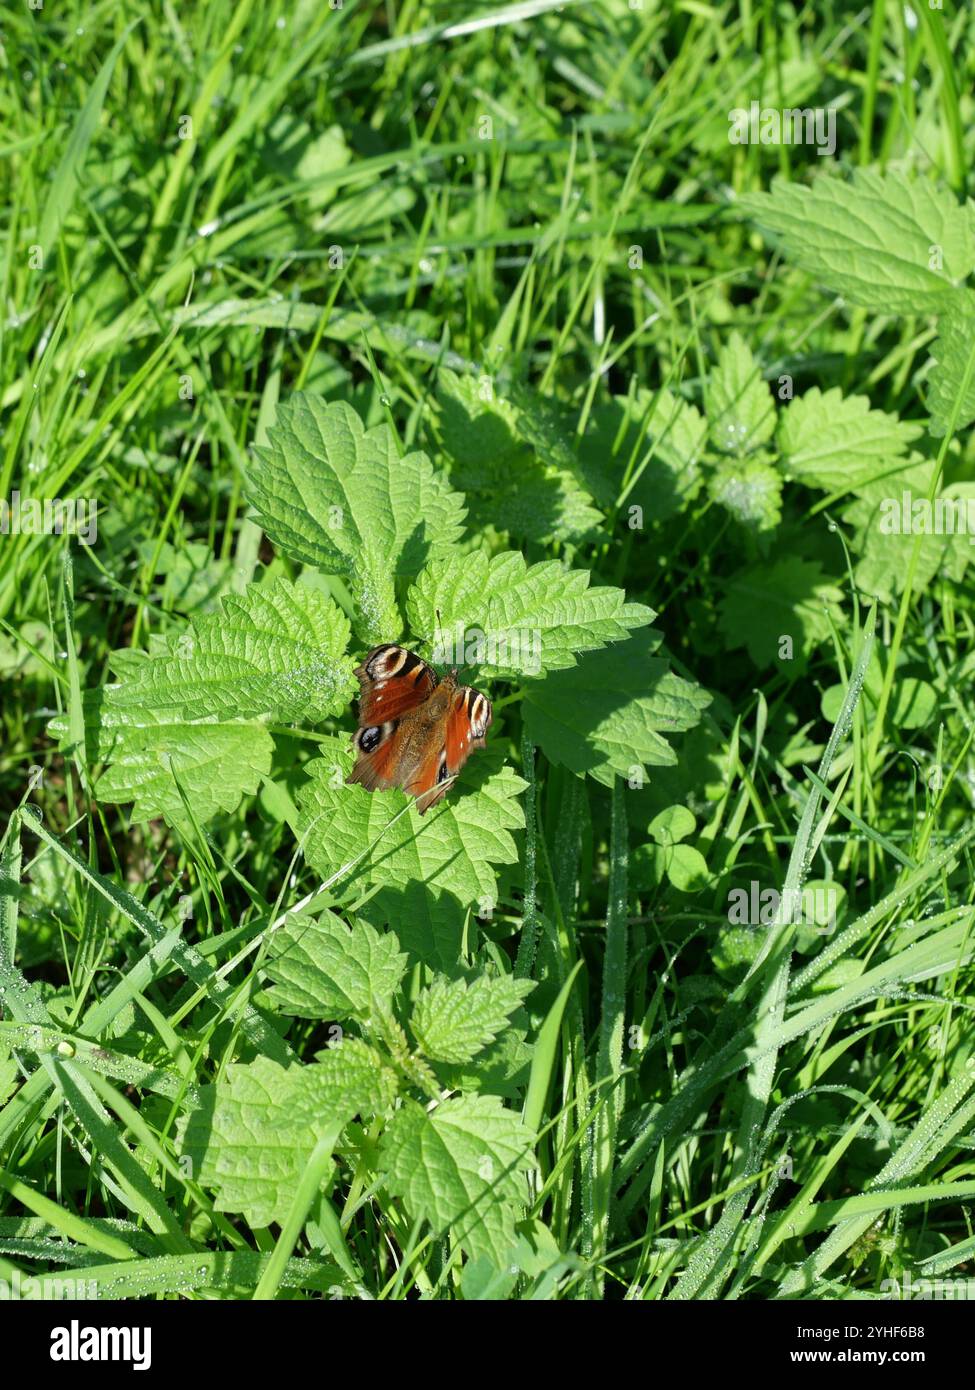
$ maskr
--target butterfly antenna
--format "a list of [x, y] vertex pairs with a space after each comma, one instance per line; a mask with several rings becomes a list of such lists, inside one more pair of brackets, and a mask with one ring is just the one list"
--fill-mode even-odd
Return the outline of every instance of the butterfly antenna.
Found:
[[443, 631], [441, 614], [438, 608], [435, 611], [436, 626], [435, 631], [435, 639], [433, 659], [443, 665], [446, 660], [446, 644]]

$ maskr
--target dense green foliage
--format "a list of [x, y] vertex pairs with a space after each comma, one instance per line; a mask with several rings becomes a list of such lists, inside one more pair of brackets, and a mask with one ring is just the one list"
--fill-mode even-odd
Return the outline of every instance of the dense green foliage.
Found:
[[[0, 805], [0, 1275], [86, 1280], [102, 1298], [876, 1298], [892, 1280], [963, 1276], [974, 1251], [973, 840], [975, 449], [975, 223], [971, 187], [975, 19], [963, 9], [536, 0], [494, 9], [418, 3], [125, 3], [92, 11], [72, 1], [4, 18], [2, 433], [0, 440]], [[376, 642], [398, 641], [429, 658], [449, 639], [464, 677], [493, 701], [494, 725], [444, 801], [422, 817], [404, 793], [349, 786], [357, 659]], [[819, 111], [800, 144], [734, 130], [750, 107]]]

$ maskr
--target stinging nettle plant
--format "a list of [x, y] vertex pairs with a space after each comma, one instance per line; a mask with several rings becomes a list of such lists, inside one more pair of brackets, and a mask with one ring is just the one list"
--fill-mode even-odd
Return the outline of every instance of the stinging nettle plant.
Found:
[[[519, 551], [491, 548], [465, 533], [466, 501], [422, 452], [403, 452], [389, 424], [365, 427], [353, 407], [299, 392], [283, 404], [247, 471], [246, 496], [279, 558], [261, 578], [222, 598], [216, 610], [111, 659], [115, 681], [84, 696], [84, 746], [100, 801], [131, 804], [135, 821], [159, 817], [193, 840], [216, 815], [239, 813], [249, 796], [289, 824], [295, 847], [324, 885], [254, 938], [261, 988], [252, 1001], [264, 1012], [327, 1031], [314, 1061], [299, 1066], [286, 1044], [259, 1045], [188, 1099], [178, 1125], [179, 1151], [194, 1178], [214, 1193], [216, 1211], [242, 1214], [255, 1225], [284, 1224], [328, 1181], [338, 1154], [354, 1170], [354, 1191], [381, 1182], [412, 1218], [451, 1236], [468, 1259], [527, 1268], [551, 1237], [526, 1217], [539, 1106], [512, 1110], [525, 1085], [537, 1096], [552, 1055], [530, 1049], [526, 1000], [534, 987], [498, 949], [482, 950], [478, 928], [513, 885], [500, 875], [517, 862], [526, 780], [511, 767], [512, 743], [497, 719], [488, 750], [468, 766], [448, 798], [423, 818], [400, 790], [369, 793], [346, 782], [353, 754], [347, 733], [316, 734], [317, 755], [299, 767], [282, 767], [275, 740], [292, 749], [291, 728], [344, 718], [353, 700], [355, 655], [377, 642], [402, 639], [429, 649], [436, 631], [479, 631], [487, 658], [476, 679], [513, 686], [523, 709], [524, 750], [536, 745], [551, 762], [610, 786], [622, 774], [676, 761], [665, 735], [694, 727], [710, 697], [670, 671], [649, 628], [654, 612], [556, 559], [529, 564]], [[538, 633], [539, 670], [529, 678], [505, 662], [505, 631]], [[65, 718], [52, 724], [65, 752], [78, 751], [77, 734]]]

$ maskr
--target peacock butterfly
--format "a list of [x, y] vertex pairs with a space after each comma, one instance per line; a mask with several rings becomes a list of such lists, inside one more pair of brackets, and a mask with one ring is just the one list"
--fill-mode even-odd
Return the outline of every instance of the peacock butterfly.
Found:
[[492, 721], [492, 706], [485, 696], [469, 686], [457, 686], [456, 668], [440, 680], [427, 662], [399, 645], [383, 644], [371, 649], [355, 672], [360, 682], [359, 725], [352, 742], [358, 758], [347, 782], [360, 784], [368, 790], [398, 787], [416, 798], [421, 815], [442, 798], [472, 751], [485, 743], [484, 736]]

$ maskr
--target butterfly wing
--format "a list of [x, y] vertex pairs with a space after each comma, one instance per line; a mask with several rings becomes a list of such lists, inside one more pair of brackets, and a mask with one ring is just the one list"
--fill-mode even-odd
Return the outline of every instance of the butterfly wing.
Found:
[[421, 764], [405, 789], [417, 798], [419, 812], [423, 813], [442, 798], [473, 750], [485, 746], [485, 734], [492, 721], [492, 707], [486, 697], [472, 688], [464, 686], [455, 691], [446, 717], [443, 744], [439, 747], [434, 747]]
[[347, 782], [360, 784], [369, 790], [384, 789], [397, 785], [397, 729], [404, 716], [424, 703], [437, 686], [437, 677], [429, 665], [414, 654], [395, 644], [383, 644], [372, 649], [354, 673], [360, 681], [359, 726], [353, 738], [357, 759]]

